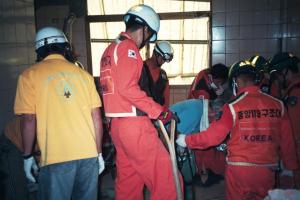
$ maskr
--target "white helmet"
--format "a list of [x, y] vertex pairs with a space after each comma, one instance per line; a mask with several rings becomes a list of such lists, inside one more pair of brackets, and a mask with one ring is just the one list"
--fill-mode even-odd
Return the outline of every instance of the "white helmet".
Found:
[[68, 41], [64, 33], [60, 30], [56, 28], [52, 27], [44, 27], [37, 32], [35, 40], [35, 48], [36, 50], [43, 46], [54, 43], [64, 43], [68, 42]]
[[157, 42], [154, 48], [154, 50], [162, 56], [163, 60], [167, 61], [165, 62], [170, 62], [173, 58], [174, 51], [171, 45], [168, 41], [159, 41], [161, 42]]
[[156, 41], [158, 32], [160, 27], [160, 20], [158, 14], [150, 7], [146, 5], [140, 4], [142, 5], [138, 5], [131, 7], [123, 17], [125, 24], [129, 21], [131, 17], [135, 17], [135, 21], [138, 23], [141, 23], [147, 25], [154, 33], [150, 39], [148, 40], [151, 42], [152, 42]]

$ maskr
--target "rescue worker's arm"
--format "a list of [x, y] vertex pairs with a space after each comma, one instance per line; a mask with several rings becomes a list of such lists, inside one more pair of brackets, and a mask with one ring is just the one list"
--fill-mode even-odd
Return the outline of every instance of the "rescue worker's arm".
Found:
[[96, 89], [96, 84], [95, 86], [94, 80], [92, 76], [88, 75], [89, 77], [89, 84], [90, 98], [91, 114], [93, 122], [95, 135], [95, 140], [98, 153], [98, 154], [102, 153], [102, 146], [103, 128], [102, 119], [100, 107], [102, 106], [102, 102], [101, 101], [98, 93]]
[[141, 59], [138, 54], [138, 49], [131, 44], [131, 45], [127, 43], [123, 42], [118, 46], [118, 58], [117, 62], [118, 70], [116, 70], [116, 76], [117, 88], [115, 88], [119, 93], [120, 95], [139, 109], [147, 113], [150, 118], [155, 119], [158, 117], [163, 110], [162, 106], [154, 102], [152, 98], [148, 97], [145, 92], [141, 90], [138, 84], [140, 77], [141, 71], [142, 61], [139, 63], [138, 59]]
[[98, 154], [101, 153], [102, 153], [102, 140], [103, 134], [102, 119], [100, 109], [100, 107], [97, 107], [92, 109], [92, 116], [95, 132], [95, 138]]
[[33, 145], [35, 141], [36, 135], [36, 113], [35, 115], [36, 109], [36, 103], [34, 83], [34, 74], [29, 71], [24, 71], [19, 77], [18, 83], [15, 100], [14, 109], [15, 114], [21, 116], [21, 123], [20, 121], [22, 139], [23, 143], [24, 155], [29, 155], [32, 153], [33, 149]]
[[165, 99], [164, 105], [165, 107], [169, 107], [170, 92], [170, 88], [169, 81], [167, 81], [166, 86], [164, 92], [164, 101]]
[[185, 140], [188, 147], [191, 148], [205, 149], [212, 146], [215, 146], [221, 143], [226, 137], [233, 126], [233, 118], [228, 105], [226, 104], [223, 108], [223, 112], [222, 116], [219, 120], [212, 123], [207, 130], [196, 134], [193, 134], [186, 136]]
[[21, 131], [23, 146], [24, 152], [22, 153], [26, 156], [32, 154], [34, 144], [36, 136], [36, 115], [34, 114], [25, 114], [21, 115]]
[[283, 162], [285, 167], [289, 170], [293, 170], [298, 168], [299, 166], [297, 162], [296, 152], [295, 147], [295, 141], [293, 135], [292, 128], [287, 114], [285, 111], [285, 113], [282, 120], [281, 133], [281, 138], [279, 139], [280, 145], [280, 151]]

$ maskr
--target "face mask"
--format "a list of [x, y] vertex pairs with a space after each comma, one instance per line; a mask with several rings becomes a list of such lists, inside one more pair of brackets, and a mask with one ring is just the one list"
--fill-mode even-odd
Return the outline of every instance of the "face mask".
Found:
[[215, 90], [215, 89], [219, 88], [217, 86], [213, 81], [212, 75], [210, 73], [208, 76], [209, 80], [209, 84], [211, 88]]

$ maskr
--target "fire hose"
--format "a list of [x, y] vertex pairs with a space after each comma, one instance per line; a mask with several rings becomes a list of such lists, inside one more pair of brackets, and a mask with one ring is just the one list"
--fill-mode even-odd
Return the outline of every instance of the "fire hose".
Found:
[[167, 132], [162, 122], [163, 121], [158, 120], [158, 122], [159, 126], [167, 144], [171, 160], [172, 166], [173, 175], [176, 189], [177, 196], [177, 200], [183, 200], [183, 197], [180, 182], [178, 171], [177, 163], [176, 158], [175, 147], [174, 143], [175, 137], [176, 123], [174, 119], [171, 120], [170, 133], [170, 137], [169, 137]]

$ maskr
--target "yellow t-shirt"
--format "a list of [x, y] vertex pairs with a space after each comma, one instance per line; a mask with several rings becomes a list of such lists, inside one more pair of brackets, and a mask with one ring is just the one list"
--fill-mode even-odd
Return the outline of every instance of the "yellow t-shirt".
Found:
[[91, 114], [92, 109], [101, 106], [101, 102], [98, 94], [96, 90], [93, 78], [86, 72], [80, 68], [69, 62], [63, 56], [56, 54], [51, 54], [42, 61], [32, 66], [23, 72], [19, 78], [16, 95], [14, 109], [15, 114], [36, 114], [37, 122], [37, 139], [41, 152], [41, 165], [43, 166], [56, 163], [93, 157], [97, 157], [97, 148], [96, 148], [94, 127]]

